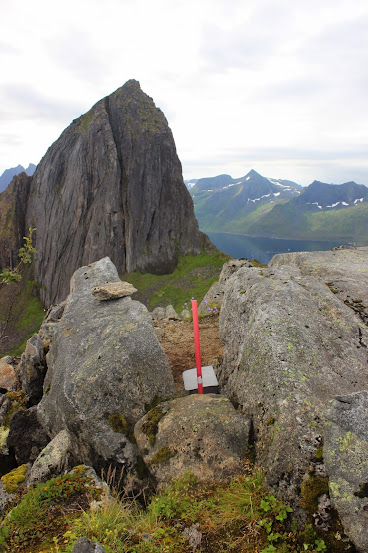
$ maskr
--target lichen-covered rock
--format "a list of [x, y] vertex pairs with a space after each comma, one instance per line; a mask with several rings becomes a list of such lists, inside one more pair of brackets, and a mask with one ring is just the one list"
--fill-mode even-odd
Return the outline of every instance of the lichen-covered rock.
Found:
[[[336, 394], [351, 393], [368, 388], [368, 354], [364, 344], [368, 344], [368, 330], [359, 318], [323, 281], [310, 275], [303, 275], [296, 266], [277, 266], [270, 268], [241, 268], [227, 280], [220, 318], [220, 333], [225, 346], [222, 364], [217, 376], [223, 393], [234, 399], [253, 420], [256, 458], [266, 468], [268, 484], [300, 513], [300, 487], [323, 441], [323, 413], [328, 403]], [[362, 270], [368, 269], [366, 256], [361, 263]]]
[[243, 267], [253, 267], [253, 265], [248, 259], [231, 259], [223, 265], [218, 281], [213, 284], [204, 297], [203, 300], [198, 307], [198, 313], [203, 316], [208, 315], [208, 308], [214, 306], [221, 307], [221, 305], [223, 300], [225, 284], [232, 274]]
[[72, 441], [68, 431], [62, 430], [56, 435], [40, 453], [34, 462], [27, 478], [27, 486], [29, 487], [41, 482], [45, 482], [51, 478], [55, 477], [71, 469], [73, 465], [71, 453], [73, 449], [72, 445]]
[[28, 397], [31, 404], [34, 405], [41, 399], [43, 391], [43, 383], [47, 368], [46, 363], [44, 347], [44, 343], [38, 334], [34, 334], [27, 342], [25, 350], [21, 357], [21, 360], [19, 365], [22, 381], [22, 389]]
[[189, 470], [202, 480], [217, 480], [226, 478], [242, 469], [242, 463], [247, 451], [250, 426], [249, 419], [237, 412], [229, 400], [219, 395], [207, 394], [203, 395], [191, 395], [161, 403], [136, 423], [134, 433], [144, 461], [162, 488], [172, 479], [177, 477]]
[[92, 297], [91, 289], [104, 283], [118, 281], [117, 271], [109, 258], [105, 258], [87, 267], [83, 267], [74, 273], [71, 283], [71, 291], [54, 335], [47, 358], [48, 370], [45, 380], [43, 397], [38, 406], [39, 418], [50, 437], [55, 437], [57, 433], [64, 429], [69, 431], [73, 442], [73, 457], [76, 462], [89, 464], [99, 470], [101, 465], [122, 464], [131, 471], [135, 469], [136, 447], [129, 438], [133, 425], [145, 412], [145, 405], [151, 403], [156, 396], [163, 398], [171, 397], [174, 391], [172, 374], [161, 346], [155, 334], [151, 318], [145, 306], [127, 296], [111, 302], [98, 302]]
[[352, 248], [340, 247], [327, 252], [299, 252], [275, 255], [271, 261], [270, 266], [274, 267], [282, 265], [289, 265], [296, 266], [300, 270], [301, 274], [313, 276], [325, 283], [334, 294], [360, 317], [365, 326], [368, 322], [368, 247]]
[[8, 356], [0, 359], [0, 389], [4, 392], [11, 390], [15, 390], [19, 388], [20, 384], [14, 367], [11, 363], [11, 358]]
[[359, 392], [354, 394], [339, 396], [333, 399], [326, 412], [324, 451], [324, 456], [329, 478], [330, 497], [333, 505], [338, 511], [347, 534], [354, 544], [359, 552], [364, 553], [368, 551], [368, 392]]
[[10, 421], [10, 430], [7, 439], [7, 445], [10, 451], [13, 453], [18, 464], [33, 463], [41, 451], [47, 444], [50, 440], [38, 420], [37, 415], [37, 409], [35, 406], [28, 409], [22, 409], [15, 412]]
[[119, 281], [117, 282], [112, 282], [96, 287], [92, 289], [92, 295], [96, 300], [105, 301], [111, 300], [127, 296], [134, 294], [137, 290], [134, 286], [127, 282]]

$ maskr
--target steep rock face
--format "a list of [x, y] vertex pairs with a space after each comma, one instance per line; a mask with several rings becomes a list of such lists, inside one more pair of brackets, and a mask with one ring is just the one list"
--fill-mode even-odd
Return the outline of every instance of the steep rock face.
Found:
[[35, 244], [38, 254], [35, 268], [36, 278], [44, 287], [40, 294], [47, 305], [63, 300], [67, 294], [70, 277], [77, 268], [109, 255], [119, 272], [138, 270], [157, 273], [167, 273], [175, 268], [179, 254], [199, 253], [207, 238], [199, 232], [190, 196], [183, 182], [180, 162], [177, 155], [173, 138], [165, 117], [148, 96], [142, 92], [138, 82], [131, 80], [111, 95], [101, 100], [87, 113], [72, 123], [49, 149], [34, 173], [27, 214], [27, 225], [37, 227]]
[[28, 197], [32, 180], [32, 177], [28, 176], [23, 172], [14, 177], [6, 190], [0, 194], [0, 267], [14, 267], [19, 262], [18, 253], [19, 248], [23, 245], [23, 238], [27, 233], [27, 227], [25, 223]]
[[[357, 392], [368, 388], [367, 346], [368, 342], [368, 330], [356, 312], [340, 299], [319, 276], [319, 270], [305, 275], [295, 266], [281, 265], [267, 269], [241, 268], [227, 280], [220, 317], [220, 332], [225, 345], [223, 363], [218, 376], [223, 393], [237, 401], [245, 413], [253, 418], [255, 446], [258, 460], [266, 467], [268, 483], [296, 508], [300, 508], [302, 483], [316, 470], [324, 472], [322, 467], [316, 467], [318, 452], [324, 441], [323, 414], [328, 403], [334, 396]], [[355, 250], [355, 257], [359, 258], [361, 281], [367, 282], [368, 259], [366, 252]]]

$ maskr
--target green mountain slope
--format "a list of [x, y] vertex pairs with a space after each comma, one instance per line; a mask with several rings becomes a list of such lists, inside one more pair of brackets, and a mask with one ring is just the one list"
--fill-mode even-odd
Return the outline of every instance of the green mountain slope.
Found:
[[[304, 211], [289, 203], [276, 205], [267, 213], [254, 212], [254, 219], [252, 223], [243, 226], [243, 232], [249, 234], [257, 236], [273, 236], [283, 238], [310, 239], [339, 239], [343, 241], [356, 242], [362, 245], [368, 243], [368, 205], [363, 204], [341, 210], [331, 211]], [[236, 231], [240, 233], [240, 226], [236, 225]]]

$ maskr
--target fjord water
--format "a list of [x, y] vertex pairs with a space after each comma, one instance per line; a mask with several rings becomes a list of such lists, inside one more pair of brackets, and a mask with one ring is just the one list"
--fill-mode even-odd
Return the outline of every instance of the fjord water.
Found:
[[217, 248], [235, 258], [239, 258], [256, 259], [264, 264], [268, 264], [274, 255], [281, 253], [304, 251], [325, 251], [337, 246], [341, 245], [341, 242], [333, 241], [298, 240], [262, 237], [256, 237], [238, 234], [210, 232], [206, 232], [210, 239]]

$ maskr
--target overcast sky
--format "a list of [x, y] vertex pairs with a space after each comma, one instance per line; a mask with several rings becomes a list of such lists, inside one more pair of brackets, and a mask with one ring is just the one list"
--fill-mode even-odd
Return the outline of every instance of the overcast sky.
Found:
[[368, 0], [64, 0], [56, 3], [49, 0], [0, 0], [0, 173], [18, 164], [38, 163], [48, 148], [68, 125], [103, 97], [111, 93], [131, 78], [138, 80], [142, 88], [164, 112], [172, 128], [185, 179], [226, 173], [239, 178], [253, 168], [265, 176], [290, 179], [306, 186], [315, 179], [338, 184], [350, 180], [368, 185]]

